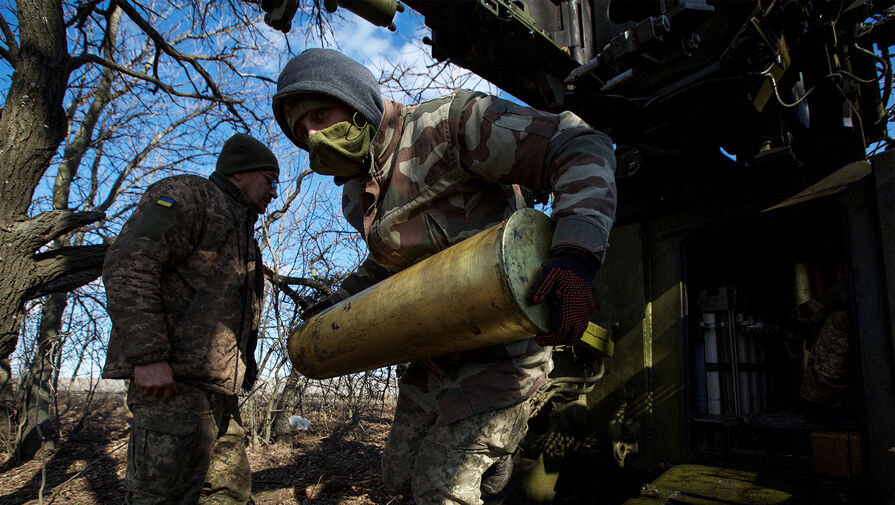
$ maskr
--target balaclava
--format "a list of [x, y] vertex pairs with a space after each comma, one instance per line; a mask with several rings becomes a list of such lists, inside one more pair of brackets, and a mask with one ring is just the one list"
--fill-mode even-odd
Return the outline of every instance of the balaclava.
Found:
[[[367, 157], [376, 129], [370, 122], [355, 111], [350, 120], [343, 120], [313, 134], [307, 139], [309, 155], [310, 168], [319, 174], [340, 177], [349, 177], [367, 172], [369, 168], [369, 161]], [[331, 96], [317, 94], [299, 94], [289, 96], [284, 99], [281, 106], [286, 123], [292, 126], [292, 134], [296, 130], [295, 126], [302, 117], [312, 110], [344, 104]], [[296, 139], [301, 140], [297, 134]]]
[[[274, 114], [282, 130], [295, 145], [311, 152], [312, 169], [327, 175], [349, 175], [361, 169], [363, 160], [356, 157], [365, 155], [374, 134], [382, 119], [383, 107], [378, 81], [366, 67], [334, 49], [307, 49], [291, 60], [279, 76], [277, 92], [272, 101]], [[309, 145], [295, 136], [290, 119], [294, 122], [302, 111], [309, 111], [315, 104], [335, 98], [359, 113], [352, 120], [339, 123], [313, 135]], [[290, 110], [288, 115], [284, 105], [288, 99]]]
[[237, 133], [226, 141], [217, 160], [215, 171], [223, 176], [241, 172], [270, 170], [279, 174], [279, 167], [277, 158], [265, 144], [247, 134]]
[[364, 119], [362, 125], [357, 125], [356, 117], [351, 120], [344, 120], [312, 134], [308, 137], [309, 151], [309, 166], [316, 173], [344, 178], [366, 173], [369, 169], [369, 160], [368, 155], [376, 129]]

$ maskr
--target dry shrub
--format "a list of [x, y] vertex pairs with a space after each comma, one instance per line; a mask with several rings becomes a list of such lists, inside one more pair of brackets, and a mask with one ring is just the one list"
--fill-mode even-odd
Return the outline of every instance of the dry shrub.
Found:
[[337, 435], [350, 434], [358, 429], [358, 423], [365, 418], [379, 419], [386, 416], [391, 417], [397, 397], [397, 380], [393, 366], [381, 369], [324, 380], [315, 380], [293, 373], [286, 377], [268, 380], [259, 385], [249, 394], [242, 398], [242, 415], [252, 444], [271, 444], [279, 440], [290, 440], [293, 432], [288, 423], [289, 417], [295, 415], [308, 419], [321, 431]]

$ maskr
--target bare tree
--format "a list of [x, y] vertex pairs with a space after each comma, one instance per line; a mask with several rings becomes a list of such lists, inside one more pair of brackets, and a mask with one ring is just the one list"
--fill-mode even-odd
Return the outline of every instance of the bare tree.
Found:
[[[65, 293], [98, 278], [107, 242], [114, 234], [146, 185], [161, 176], [200, 165], [235, 130], [247, 131], [269, 120], [269, 114], [257, 112], [272, 79], [243, 71], [247, 60], [258, 57], [270, 43], [260, 22], [260, 11], [247, 4], [233, 3], [226, 16], [197, 2], [183, 6], [162, 2], [138, 3], [127, 0], [50, 2], [43, 0], [17, 1], [14, 12], [17, 24], [9, 24], [7, 16], [0, 16], [0, 56], [13, 71], [0, 118], [0, 275], [5, 284], [0, 293], [0, 393], [7, 413], [15, 407], [11, 387], [10, 357], [22, 328], [24, 302], [46, 296], [38, 340], [25, 394], [25, 435], [47, 420], [48, 382], [60, 348], [60, 323], [67, 304]], [[42, 184], [55, 172], [51, 188]]]
[[[0, 277], [5, 282], [0, 292], [0, 410], [19, 413], [20, 441], [53, 438], [53, 389], [62, 365], [77, 373], [84, 361], [101, 362], [106, 322], [101, 314], [104, 294], [96, 282], [106, 247], [149, 183], [173, 173], [206, 171], [223, 140], [235, 131], [248, 131], [274, 144], [282, 138], [272, 125], [268, 102], [275, 75], [292, 52], [289, 39], [261, 24], [260, 6], [240, 0], [171, 2], [167, 0], [63, 0], [19, 0], [0, 20], [0, 60], [13, 71], [7, 90], [0, 89]], [[263, 423], [272, 423], [274, 410], [290, 411], [302, 400], [296, 385], [309, 382], [293, 373], [285, 355], [285, 341], [302, 307], [328, 294], [352, 269], [364, 254], [364, 246], [339, 216], [337, 188], [310, 175], [303, 155], [290, 146], [284, 164], [282, 205], [260, 223], [269, 279], [275, 287], [266, 304], [268, 326], [258, 348], [264, 374], [276, 383], [263, 394], [272, 394]], [[382, 88], [393, 98], [416, 101], [436, 91], [445, 91], [469, 84], [470, 74], [431, 61], [424, 69], [401, 63], [381, 68]], [[326, 45], [336, 43], [330, 18], [318, 0], [302, 1], [293, 32]], [[9, 359], [21, 334], [30, 344], [19, 350], [24, 388], [16, 400], [11, 391], [12, 366]], [[319, 391], [341, 391], [352, 404], [372, 390], [343, 378], [337, 386], [311, 385]], [[36, 323], [23, 332], [24, 308], [31, 302]], [[40, 444], [20, 447], [20, 456], [28, 456]]]

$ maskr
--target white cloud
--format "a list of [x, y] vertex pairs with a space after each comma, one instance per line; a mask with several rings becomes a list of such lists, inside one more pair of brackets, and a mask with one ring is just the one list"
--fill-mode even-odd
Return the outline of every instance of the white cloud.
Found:
[[[431, 99], [441, 95], [455, 87], [460, 87], [501, 95], [501, 90], [489, 82], [463, 68], [452, 65], [439, 73], [441, 65], [436, 63], [430, 55], [430, 49], [422, 44], [422, 38], [430, 33], [424, 25], [422, 16], [409, 10], [396, 15], [401, 17], [398, 32], [392, 32], [385, 28], [376, 26], [347, 11], [335, 30], [335, 39], [339, 49], [347, 55], [365, 65], [376, 75], [398, 68], [407, 69], [414, 77], [405, 79], [402, 83], [404, 89], [421, 89], [421, 100]], [[407, 102], [407, 96], [385, 85], [383, 95], [398, 101]], [[435, 86], [424, 90], [436, 76]]]
[[[477, 90], [492, 94], [505, 95], [501, 90], [484, 79], [460, 67], [450, 65], [445, 70], [431, 58], [429, 47], [422, 44], [423, 37], [431, 33], [424, 23], [423, 16], [408, 7], [405, 12], [396, 14], [395, 21], [398, 27], [396, 33], [375, 25], [344, 9], [340, 9], [333, 19], [333, 39], [335, 48], [368, 67], [377, 77], [397, 67], [405, 70], [408, 77], [402, 78], [400, 90], [395, 84], [383, 86], [383, 96], [405, 103], [434, 98], [458, 87]], [[252, 62], [256, 72], [275, 79], [290, 57], [309, 47], [320, 47], [321, 43], [313, 41], [307, 44], [306, 31], [295, 25], [291, 32], [285, 36], [267, 27], [267, 47], [261, 60]], [[401, 89], [414, 91], [411, 97]]]

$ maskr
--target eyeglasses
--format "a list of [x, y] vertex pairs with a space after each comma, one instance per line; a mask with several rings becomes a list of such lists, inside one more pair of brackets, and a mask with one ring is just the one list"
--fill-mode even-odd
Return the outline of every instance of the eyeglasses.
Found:
[[276, 190], [277, 190], [278, 184], [279, 182], [277, 178], [266, 173], [262, 172], [259, 173], [266, 179], [268, 184], [271, 189]]

